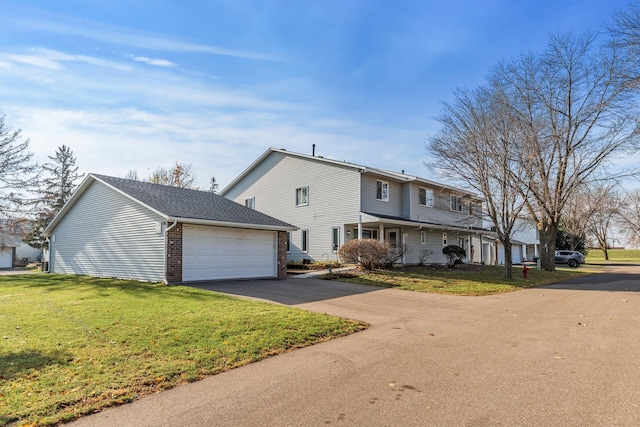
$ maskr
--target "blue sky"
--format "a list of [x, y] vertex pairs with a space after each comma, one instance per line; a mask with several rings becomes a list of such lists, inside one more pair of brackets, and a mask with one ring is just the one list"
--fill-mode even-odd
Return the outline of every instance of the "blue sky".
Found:
[[144, 179], [158, 166], [170, 167], [176, 161], [191, 164], [203, 189], [214, 175], [222, 188], [271, 146], [309, 154], [314, 143], [318, 155], [437, 179], [422, 163], [429, 160], [423, 142], [440, 127], [436, 121], [442, 101], [450, 100], [453, 88], [477, 86], [496, 62], [542, 48], [549, 32], [597, 30], [615, 11], [624, 9], [629, 2], [620, 0], [454, 1], [408, 0], [245, 1], [187, 0], [180, 1], [4, 0], [0, 17], [0, 104], [8, 123], [28, 137], [37, 160], [46, 161], [62, 143], [72, 147], [81, 171], [121, 176], [134, 169]]

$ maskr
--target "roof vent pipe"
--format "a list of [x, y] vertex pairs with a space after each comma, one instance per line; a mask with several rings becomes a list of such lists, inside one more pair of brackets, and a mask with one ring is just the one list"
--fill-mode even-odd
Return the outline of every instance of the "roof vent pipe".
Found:
[[315, 150], [316, 144], [312, 144], [312, 156], [315, 156]]

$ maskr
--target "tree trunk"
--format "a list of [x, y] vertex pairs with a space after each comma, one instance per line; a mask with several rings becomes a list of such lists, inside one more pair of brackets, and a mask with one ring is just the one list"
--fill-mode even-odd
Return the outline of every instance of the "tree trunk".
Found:
[[513, 279], [512, 268], [512, 249], [510, 239], [508, 236], [501, 240], [504, 247], [505, 277], [507, 279]]
[[607, 262], [609, 260], [608, 251], [606, 247], [603, 249], [602, 249], [604, 254], [604, 258]]
[[542, 223], [539, 229], [540, 245], [540, 264], [542, 270], [551, 271], [555, 271], [555, 242], [557, 234], [558, 225], [551, 220], [547, 220]]

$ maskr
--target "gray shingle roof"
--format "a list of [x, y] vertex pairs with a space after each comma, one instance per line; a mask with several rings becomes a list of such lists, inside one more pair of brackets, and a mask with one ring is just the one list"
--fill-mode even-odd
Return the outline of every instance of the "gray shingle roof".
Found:
[[295, 228], [294, 226], [267, 215], [241, 205], [211, 192], [180, 188], [96, 174], [92, 174], [92, 176], [114, 187], [133, 198], [146, 205], [171, 218], [175, 218], [234, 223], [273, 227]]

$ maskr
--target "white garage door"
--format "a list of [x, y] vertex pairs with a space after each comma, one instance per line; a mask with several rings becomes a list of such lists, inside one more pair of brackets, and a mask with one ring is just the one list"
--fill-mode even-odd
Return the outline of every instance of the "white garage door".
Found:
[[183, 225], [183, 281], [188, 281], [239, 278], [276, 277], [277, 268], [276, 232], [246, 229]]
[[6, 250], [0, 250], [0, 268], [11, 268], [12, 266], [12, 251], [13, 250], [10, 249]]

